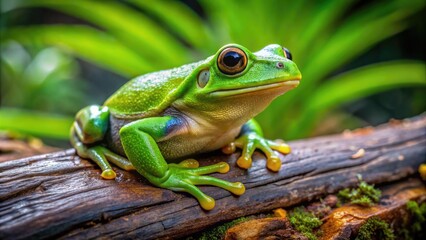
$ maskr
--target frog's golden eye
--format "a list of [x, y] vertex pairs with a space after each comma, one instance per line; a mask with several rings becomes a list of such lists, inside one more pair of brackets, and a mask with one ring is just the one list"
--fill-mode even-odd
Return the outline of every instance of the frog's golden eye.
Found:
[[247, 56], [244, 51], [238, 48], [234, 47], [230, 47], [225, 49], [224, 49], [220, 54], [218, 58], [218, 62], [217, 62], [219, 70], [223, 73], [229, 75], [234, 75], [240, 73], [246, 68], [247, 64]]
[[292, 60], [292, 55], [288, 49], [283, 47], [282, 49], [283, 49], [284, 56], [290, 60]]

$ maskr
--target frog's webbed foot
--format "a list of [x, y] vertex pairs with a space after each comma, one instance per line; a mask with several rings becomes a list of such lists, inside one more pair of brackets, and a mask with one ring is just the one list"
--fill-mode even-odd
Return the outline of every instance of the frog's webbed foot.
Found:
[[252, 160], [251, 156], [256, 149], [263, 151], [267, 158], [267, 168], [271, 170], [276, 172], [280, 170], [281, 166], [281, 161], [277, 154], [272, 150], [275, 150], [283, 154], [289, 154], [291, 150], [287, 144], [283, 142], [267, 140], [257, 134], [253, 132], [241, 136], [233, 142], [230, 143], [221, 149], [226, 154], [230, 154], [235, 152], [236, 148], [242, 148], [242, 153], [237, 161], [237, 165], [241, 168], [246, 169], [250, 168], [252, 164]]
[[224, 162], [202, 167], [198, 167], [198, 161], [191, 159], [189, 160], [185, 160], [178, 164], [168, 164], [169, 168], [167, 176], [168, 176], [167, 180], [159, 184], [159, 186], [165, 188], [177, 191], [184, 191], [194, 196], [198, 201], [203, 209], [210, 210], [214, 208], [215, 204], [214, 199], [202, 192], [196, 185], [209, 185], [219, 187], [229, 191], [236, 195], [241, 195], [245, 192], [245, 188], [243, 184], [239, 182], [230, 182], [209, 176], [203, 176], [203, 175], [217, 172], [222, 173], [228, 172], [230, 168], [228, 164]]

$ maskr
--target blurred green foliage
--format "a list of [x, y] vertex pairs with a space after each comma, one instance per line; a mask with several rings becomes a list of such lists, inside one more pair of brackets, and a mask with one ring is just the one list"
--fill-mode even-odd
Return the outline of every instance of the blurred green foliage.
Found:
[[81, 93], [81, 87], [79, 82], [74, 81], [77, 77], [78, 69], [78, 65], [74, 58], [52, 47], [42, 49], [32, 54], [16, 42], [9, 42], [2, 44], [0, 56], [2, 60], [1, 69], [2, 88], [1, 103], [7, 106], [14, 106], [29, 109], [37, 109], [42, 111], [57, 112], [71, 114], [76, 112], [75, 105], [83, 102], [84, 97]]
[[[300, 0], [296, 1], [268, 0], [263, 1], [253, 0], [199, 0], [201, 15], [180, 1], [164, 0], [149, 1], [137, 0], [117, 1], [65, 0], [21, 0], [9, 1], [3, 0], [1, 8], [3, 17], [12, 16], [18, 9], [45, 8], [61, 12], [81, 20], [88, 24], [61, 24], [18, 26], [12, 27], [2, 24], [1, 40], [2, 45], [12, 40], [27, 46], [54, 46], [68, 53], [129, 78], [156, 70], [178, 66], [204, 58], [215, 53], [220, 46], [232, 42], [241, 44], [255, 51], [271, 43], [278, 43], [291, 50], [295, 61], [301, 69], [303, 76], [302, 82], [299, 87], [274, 101], [258, 118], [268, 137], [277, 138], [295, 138], [309, 135], [329, 112], [344, 103], [386, 90], [406, 86], [426, 86], [425, 65], [422, 61], [397, 60], [390, 62], [383, 62], [341, 72], [343, 67], [360, 57], [377, 44], [409, 28], [412, 23], [411, 18], [425, 8], [426, 0], [398, 0], [376, 1], [359, 6], [356, 0], [326, 0], [314, 1]], [[71, 88], [67, 92], [79, 94]], [[56, 101], [57, 106], [61, 107], [63, 103]], [[51, 129], [45, 129], [47, 134]]]

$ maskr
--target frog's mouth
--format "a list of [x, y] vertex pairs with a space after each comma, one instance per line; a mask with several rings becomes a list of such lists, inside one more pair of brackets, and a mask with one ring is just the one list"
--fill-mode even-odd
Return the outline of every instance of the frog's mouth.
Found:
[[300, 79], [290, 79], [292, 80], [287, 80], [285, 81], [272, 83], [259, 86], [248, 87], [244, 88], [237, 88], [233, 89], [219, 90], [212, 92], [211, 93], [212, 96], [217, 97], [235, 96], [236, 95], [249, 94], [257, 92], [269, 91], [274, 90], [280, 90], [281, 93], [283, 93], [294, 88], [298, 86], [300, 82]]

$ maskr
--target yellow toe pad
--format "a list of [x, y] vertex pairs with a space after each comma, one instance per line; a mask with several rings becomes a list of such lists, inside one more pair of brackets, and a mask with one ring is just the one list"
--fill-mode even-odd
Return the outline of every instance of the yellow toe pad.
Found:
[[237, 160], [237, 165], [241, 168], [246, 169], [250, 168], [252, 164], [252, 159], [250, 158], [246, 158], [242, 156]]
[[282, 153], [283, 154], [289, 154], [291, 151], [291, 149], [289, 145], [285, 144], [280, 144], [279, 146], [274, 148], [276, 150]]
[[107, 179], [115, 179], [116, 175], [116, 173], [111, 169], [107, 169], [103, 171], [101, 175], [102, 178]]
[[267, 160], [267, 168], [271, 170], [271, 171], [278, 172], [280, 170], [281, 166], [281, 159], [280, 161], [279, 157], [272, 157]]
[[187, 159], [183, 161], [178, 164], [180, 165], [187, 168], [198, 168], [199, 166], [199, 162], [197, 160], [193, 159]]
[[229, 172], [230, 168], [229, 164], [228, 164], [224, 162], [219, 162], [221, 163], [217, 163], [220, 165], [218, 171], [220, 173], [225, 173]]
[[214, 208], [215, 206], [215, 200], [212, 198], [208, 196], [206, 198], [199, 201], [199, 202], [201, 206], [204, 210], [210, 210]]
[[234, 188], [230, 191], [234, 194], [237, 195], [241, 196], [240, 195], [244, 194], [245, 190], [245, 187], [243, 183], [239, 182], [235, 182], [234, 184]]

